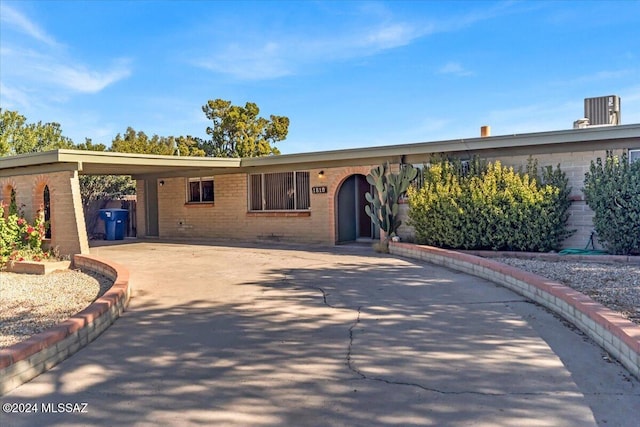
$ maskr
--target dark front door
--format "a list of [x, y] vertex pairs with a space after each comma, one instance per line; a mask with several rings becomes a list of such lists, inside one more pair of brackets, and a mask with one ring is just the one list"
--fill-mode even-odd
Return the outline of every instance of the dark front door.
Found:
[[365, 193], [369, 191], [370, 187], [364, 175], [352, 175], [345, 180], [338, 191], [337, 202], [338, 242], [346, 242], [355, 241], [360, 238], [372, 238], [372, 227], [371, 220], [364, 210], [367, 204]]

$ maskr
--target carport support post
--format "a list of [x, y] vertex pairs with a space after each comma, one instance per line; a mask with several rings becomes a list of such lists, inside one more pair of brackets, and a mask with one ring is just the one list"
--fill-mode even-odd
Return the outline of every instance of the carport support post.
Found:
[[52, 231], [51, 249], [57, 248], [61, 255], [88, 254], [89, 248], [79, 182], [78, 170], [51, 173], [48, 180], [51, 184], [52, 196], [51, 225]]

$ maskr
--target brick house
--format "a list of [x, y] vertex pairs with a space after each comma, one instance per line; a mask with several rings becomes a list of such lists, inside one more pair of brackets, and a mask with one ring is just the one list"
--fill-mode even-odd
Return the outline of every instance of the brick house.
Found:
[[[477, 156], [515, 167], [526, 165], [529, 156], [537, 159], [540, 166], [560, 164], [570, 181], [573, 202], [570, 213], [569, 227], [578, 231], [565, 242], [565, 247], [584, 247], [591, 236], [593, 212], [586, 206], [581, 190], [585, 174], [592, 160], [626, 152], [633, 158], [640, 158], [640, 124], [632, 124], [514, 135], [485, 137], [255, 158], [232, 159], [202, 158], [61, 150], [24, 155], [0, 159], [0, 199], [7, 205], [13, 196], [18, 205], [23, 205], [27, 216], [31, 218], [42, 204], [46, 193], [50, 202], [51, 245], [59, 247], [61, 253], [88, 253], [88, 245], [78, 181], [79, 174], [102, 174], [131, 175], [136, 181], [138, 210], [136, 227], [139, 238], [197, 239], [214, 238], [237, 240], [275, 240], [331, 245], [344, 242], [375, 239], [378, 235], [364, 211], [364, 193], [370, 189], [365, 177], [373, 166], [388, 162], [396, 168], [401, 164], [423, 165], [431, 155], [443, 153], [463, 160]], [[410, 239], [411, 229], [403, 226], [400, 233], [403, 238]]]

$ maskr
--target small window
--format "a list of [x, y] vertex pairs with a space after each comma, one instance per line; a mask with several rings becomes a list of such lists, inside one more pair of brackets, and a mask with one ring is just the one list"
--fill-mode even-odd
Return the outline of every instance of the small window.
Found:
[[286, 172], [280, 173], [253, 174], [249, 176], [249, 211], [275, 211], [298, 210], [306, 210], [310, 209], [310, 177], [309, 172]]
[[640, 149], [632, 149], [634, 150], [629, 150], [628, 155], [630, 164], [640, 160]]
[[44, 211], [45, 231], [45, 238], [49, 239], [52, 237], [51, 222], [51, 200], [49, 188], [45, 185], [43, 192], [43, 207]]
[[202, 177], [198, 178], [188, 178], [187, 197], [187, 203], [210, 203], [214, 202], [214, 184], [213, 177]]

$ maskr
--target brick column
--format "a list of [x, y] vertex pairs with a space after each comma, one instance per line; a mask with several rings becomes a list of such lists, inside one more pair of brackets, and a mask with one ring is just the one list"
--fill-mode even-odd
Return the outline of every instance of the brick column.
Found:
[[61, 254], [69, 255], [74, 254], [89, 254], [89, 249], [85, 221], [81, 198], [79, 180], [77, 171], [68, 171], [49, 174], [50, 187], [52, 202], [51, 214], [52, 238], [51, 244], [52, 248], [57, 246]]

